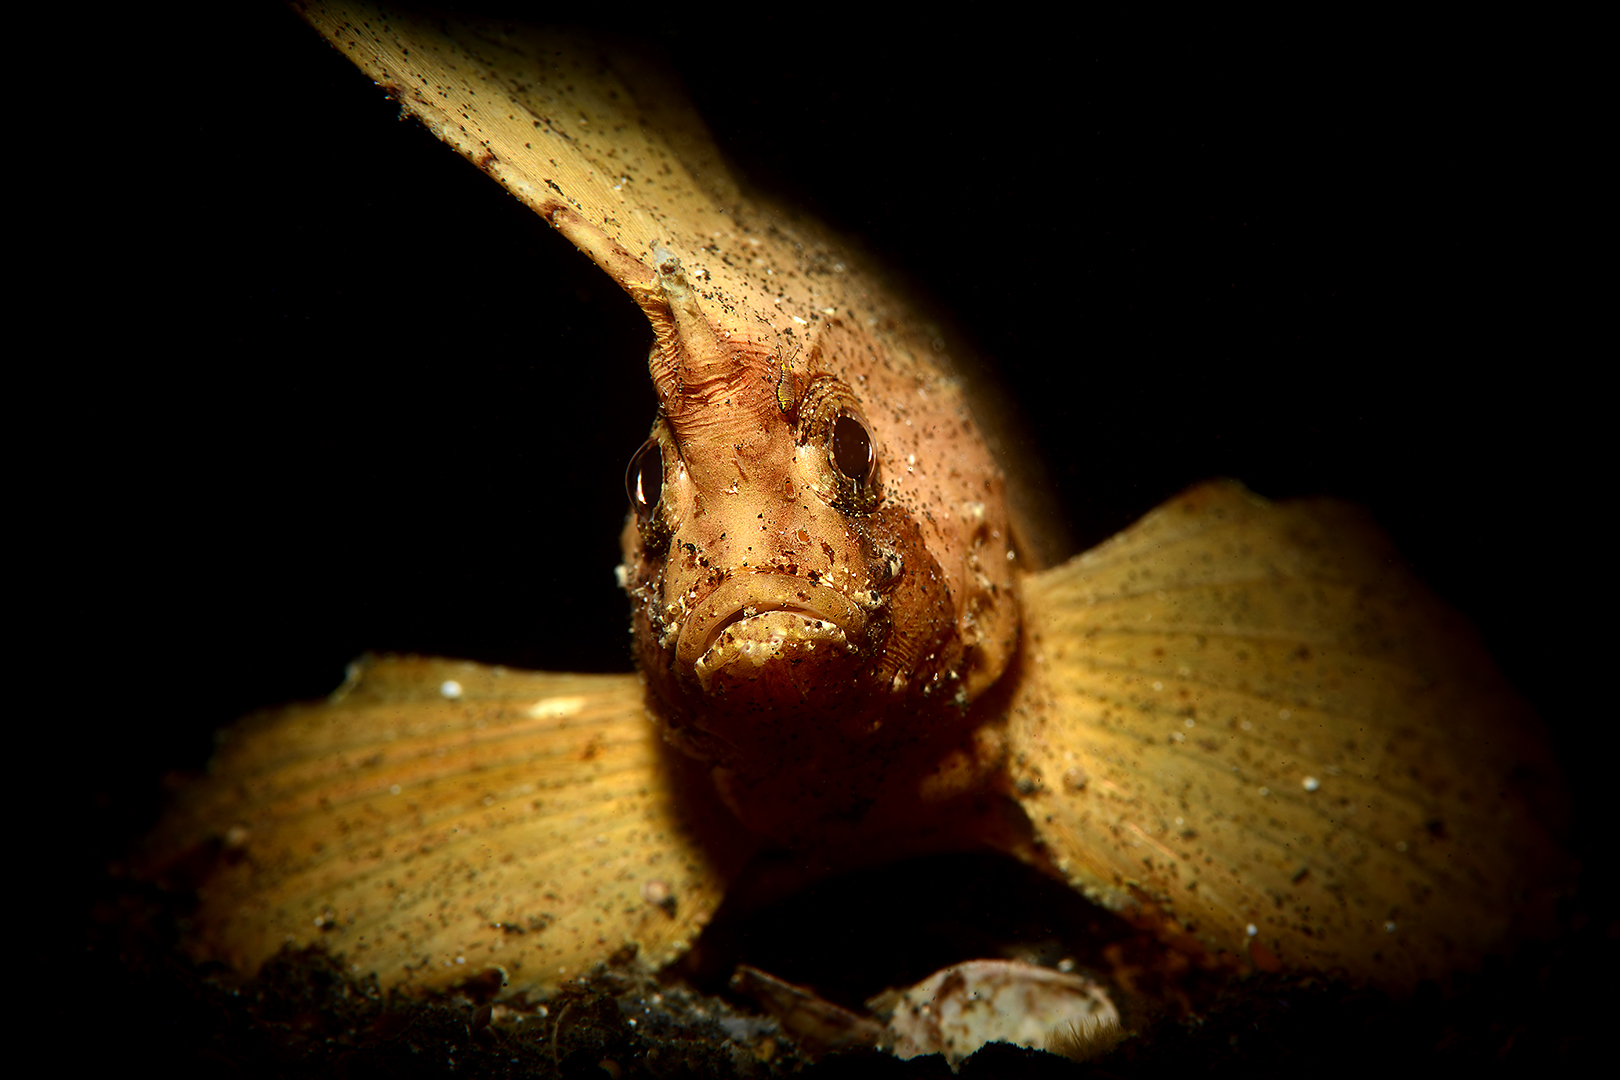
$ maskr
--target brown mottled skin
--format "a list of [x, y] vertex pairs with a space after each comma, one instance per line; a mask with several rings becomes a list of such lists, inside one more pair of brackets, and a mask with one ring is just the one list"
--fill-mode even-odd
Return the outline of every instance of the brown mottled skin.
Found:
[[[876, 799], [882, 814], [904, 817], [944, 758], [960, 759], [972, 702], [1003, 673], [1017, 644], [1019, 621], [1002, 478], [974, 424], [959, 385], [928, 365], [898, 359], [838, 317], [818, 321], [804, 353], [785, 361], [755, 342], [727, 339], [689, 299], [684, 274], [672, 256], [660, 269], [655, 286], [669, 301], [650, 363], [661, 407], [651, 435], [662, 451], [663, 481], [655, 510], [623, 531], [627, 587], [633, 598], [638, 657], [658, 716], [674, 745], [711, 765], [721, 795], [745, 824], [783, 839], [824, 838], [867, 817]], [[857, 418], [870, 436], [876, 464], [862, 485], [843, 474], [832, 452], [832, 427], [840, 414]]]

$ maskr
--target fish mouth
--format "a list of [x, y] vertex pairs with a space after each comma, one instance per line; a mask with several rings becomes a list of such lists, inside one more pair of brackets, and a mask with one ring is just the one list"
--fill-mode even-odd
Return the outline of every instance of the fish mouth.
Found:
[[676, 661], [684, 669], [702, 674], [700, 663], [724, 637], [729, 642], [756, 635], [764, 639], [787, 632], [804, 641], [823, 640], [849, 648], [862, 639], [868, 613], [836, 589], [787, 574], [759, 572], [731, 576], [695, 606], [678, 635]]

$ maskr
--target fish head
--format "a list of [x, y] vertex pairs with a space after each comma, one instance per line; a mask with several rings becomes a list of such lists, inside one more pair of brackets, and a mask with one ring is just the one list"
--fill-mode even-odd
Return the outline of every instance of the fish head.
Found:
[[1018, 618], [1003, 480], [970, 414], [960, 385], [925, 358], [901, 351], [835, 316], [805, 327], [793, 353], [705, 314], [674, 256], [664, 256], [655, 283], [670, 308], [669, 326], [659, 326], [649, 365], [661, 407], [651, 433], [626, 470], [631, 516], [623, 533], [625, 585], [633, 599], [637, 658], [671, 742], [694, 756], [756, 780], [796, 771], [836, 772], [884, 761], [883, 748], [922, 743], [952, 728], [975, 699], [1003, 673], [1017, 644]]

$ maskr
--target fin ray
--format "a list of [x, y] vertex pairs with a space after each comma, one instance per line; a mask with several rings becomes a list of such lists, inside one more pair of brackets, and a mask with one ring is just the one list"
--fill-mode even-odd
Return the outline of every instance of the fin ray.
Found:
[[226, 740], [209, 780], [188, 794], [153, 841], [159, 862], [217, 839], [227, 856], [202, 888], [195, 951], [250, 971], [284, 944], [323, 942], [387, 984], [439, 990], [498, 966], [514, 990], [541, 993], [631, 945], [646, 966], [663, 966], [683, 949], [712, 913], [746, 846], [697, 778], [663, 747], [644, 711], [642, 682], [634, 675], [551, 675], [415, 657], [363, 661], [347, 686], [326, 703], [283, 710], [245, 722]]
[[1514, 778], [1526, 769], [1549, 777], [1554, 769], [1522, 704], [1497, 674], [1471, 631], [1404, 571], [1383, 536], [1354, 509], [1324, 500], [1272, 506], [1231, 482], [1196, 487], [1090, 553], [1025, 581], [1027, 674], [1011, 713], [1010, 746], [1023, 774], [1015, 789], [1050, 856], [1072, 883], [1108, 906], [1174, 921], [1212, 955], [1253, 956], [1395, 984], [1449, 969], [1459, 957], [1475, 957], [1507, 933], [1528, 881], [1546, 882], [1555, 850]]

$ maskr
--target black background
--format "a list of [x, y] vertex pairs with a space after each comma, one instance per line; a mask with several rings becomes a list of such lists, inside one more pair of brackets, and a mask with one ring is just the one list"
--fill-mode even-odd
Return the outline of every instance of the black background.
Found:
[[[1367, 505], [1428, 583], [1477, 623], [1509, 677], [1540, 709], [1577, 790], [1577, 823], [1600, 820], [1614, 743], [1606, 648], [1590, 625], [1609, 595], [1597, 376], [1580, 325], [1597, 290], [1578, 273], [1587, 157], [1565, 105], [1585, 94], [1581, 71], [1541, 62], [1530, 39], [1346, 27], [1231, 27], [1134, 37], [1097, 24], [1024, 22], [993, 5], [881, 27], [844, 12], [771, 20], [685, 13], [659, 21], [613, 18], [664, 43], [738, 171], [861, 238], [938, 303], [1024, 411], [1030, 453], [1046, 463], [1079, 551], [1195, 481], [1233, 475], [1268, 497], [1333, 494]], [[613, 586], [625, 464], [652, 419], [644, 321], [596, 269], [489, 179], [433, 139], [290, 13], [272, 5], [216, 5], [98, 27], [104, 48], [70, 70], [87, 103], [45, 128], [39, 173], [64, 206], [62, 232], [40, 258], [32, 322], [46, 325], [43, 390], [17, 421], [38, 430], [24, 470], [45, 605], [23, 609], [28, 634], [59, 691], [24, 719], [23, 751], [56, 807], [32, 837], [80, 885], [153, 820], [166, 771], [202, 768], [214, 729], [250, 708], [327, 693], [363, 650], [432, 652], [559, 670], [627, 670], [626, 602]], [[1576, 833], [1588, 865], [1602, 864], [1610, 843], [1599, 826]]]

